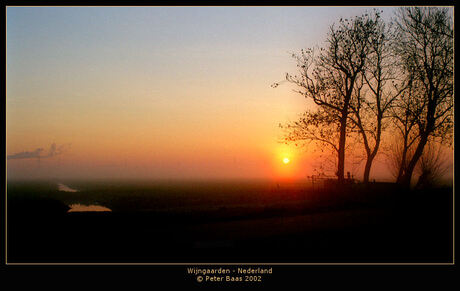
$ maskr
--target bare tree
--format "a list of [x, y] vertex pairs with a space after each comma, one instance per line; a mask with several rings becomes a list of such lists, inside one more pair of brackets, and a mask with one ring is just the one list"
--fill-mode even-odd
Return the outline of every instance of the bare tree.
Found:
[[402, 96], [399, 101], [403, 104], [402, 108], [406, 107], [404, 113], [409, 121], [407, 125], [408, 135], [414, 137], [414, 153], [405, 166], [398, 182], [404, 185], [409, 186], [415, 168], [424, 151], [425, 146], [430, 138], [438, 138], [450, 140], [452, 135], [453, 119], [453, 37], [452, 20], [446, 8], [422, 7], [400, 8], [396, 21], [397, 34], [394, 40], [394, 51], [399, 57], [402, 70], [411, 86], [411, 92]]
[[386, 27], [385, 23], [381, 20], [379, 12], [374, 12], [374, 26], [368, 38], [369, 44], [369, 50], [364, 68], [360, 76], [361, 80], [356, 87], [356, 97], [350, 105], [353, 113], [349, 116], [362, 138], [362, 142], [366, 155], [366, 160], [364, 168], [363, 181], [365, 183], [369, 182], [370, 173], [373, 162], [379, 150], [383, 132], [386, 126], [385, 122], [390, 116], [389, 112], [393, 102], [403, 90], [397, 87], [396, 73], [394, 67], [394, 58], [390, 49], [391, 31]]
[[[337, 175], [339, 183], [344, 182], [346, 140], [348, 132], [352, 100], [358, 85], [360, 75], [364, 68], [369, 48], [369, 43], [368, 39], [375, 26], [375, 20], [367, 14], [350, 19], [341, 19], [337, 28], [331, 26], [327, 41], [327, 47], [320, 49], [319, 53], [312, 49], [301, 50], [300, 54], [292, 54], [296, 60], [300, 75], [286, 74], [286, 80], [294, 84], [299, 88], [296, 92], [313, 101], [318, 107], [318, 111], [307, 113], [306, 124], [310, 126], [305, 137], [309, 139], [321, 141], [329, 145], [337, 151]], [[330, 129], [335, 127], [339, 137], [331, 143], [326, 141], [320, 136], [311, 133], [311, 125], [316, 123], [320, 127], [326, 123]], [[320, 133], [327, 129], [318, 129]]]
[[391, 167], [395, 172], [395, 177], [397, 182], [400, 182], [405, 174], [408, 163], [412, 158], [415, 150], [414, 150], [420, 138], [420, 132], [416, 131], [417, 121], [421, 113], [420, 109], [415, 106], [416, 99], [413, 95], [418, 94], [410, 78], [405, 85], [402, 93], [390, 109], [391, 119], [393, 122], [393, 139], [390, 151], [389, 150]]

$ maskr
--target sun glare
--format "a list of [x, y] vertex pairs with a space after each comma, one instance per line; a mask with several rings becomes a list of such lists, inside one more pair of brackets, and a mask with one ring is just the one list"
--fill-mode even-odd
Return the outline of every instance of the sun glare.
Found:
[[290, 159], [286, 157], [284, 159], [283, 157], [283, 162], [284, 164], [288, 164], [290, 161]]

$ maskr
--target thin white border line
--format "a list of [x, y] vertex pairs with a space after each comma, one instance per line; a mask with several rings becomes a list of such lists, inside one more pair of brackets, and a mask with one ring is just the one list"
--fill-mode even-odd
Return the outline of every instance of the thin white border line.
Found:
[[231, 265], [294, 265], [454, 265], [454, 263], [287, 263], [225, 263], [202, 263], [192, 262], [190, 263], [8, 263], [8, 265], [176, 265], [180, 266], [201, 265], [216, 265], [220, 266]]

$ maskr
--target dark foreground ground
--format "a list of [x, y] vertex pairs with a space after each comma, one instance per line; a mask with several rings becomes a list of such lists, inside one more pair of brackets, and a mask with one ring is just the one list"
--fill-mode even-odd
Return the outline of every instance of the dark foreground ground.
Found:
[[[325, 263], [451, 263], [453, 259], [453, 190], [449, 187], [420, 191], [402, 191], [389, 184], [357, 185], [325, 189], [309, 189], [300, 186], [240, 184], [201, 184], [173, 186], [167, 185], [101, 183], [89, 184], [67, 184], [82, 191], [74, 193], [56, 191], [56, 183], [18, 183], [8, 182], [7, 235], [7, 263], [213, 263]], [[92, 212], [68, 213], [68, 204], [77, 203], [97, 203], [110, 208], [113, 212]]]

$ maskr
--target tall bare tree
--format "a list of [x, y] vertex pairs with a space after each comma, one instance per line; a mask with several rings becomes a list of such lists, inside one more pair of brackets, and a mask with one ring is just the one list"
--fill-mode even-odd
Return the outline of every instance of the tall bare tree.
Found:
[[365, 183], [369, 182], [370, 173], [373, 162], [379, 150], [383, 132], [386, 126], [385, 122], [390, 116], [389, 112], [393, 102], [403, 90], [401, 90], [401, 85], [397, 87], [398, 82], [394, 66], [394, 59], [390, 48], [392, 32], [386, 27], [385, 23], [381, 20], [379, 11], [374, 11], [374, 26], [368, 38], [369, 44], [369, 50], [364, 68], [360, 76], [361, 80], [356, 87], [356, 96], [351, 104], [352, 113], [350, 118], [357, 129], [362, 138], [362, 142], [366, 155], [366, 160], [364, 168], [363, 181]]
[[408, 163], [412, 158], [415, 151], [414, 149], [417, 145], [420, 138], [420, 132], [416, 130], [417, 121], [421, 113], [420, 109], [414, 104], [417, 100], [413, 96], [418, 93], [411, 79], [414, 75], [410, 74], [408, 79], [404, 85], [402, 93], [390, 109], [391, 120], [393, 121], [393, 138], [389, 152], [390, 164], [397, 182], [400, 182], [406, 171]]
[[[299, 88], [297, 92], [315, 103], [319, 109], [316, 113], [310, 113], [308, 122], [327, 121], [331, 127], [334, 122], [338, 133], [337, 143], [331, 144], [337, 150], [337, 175], [339, 183], [344, 182], [346, 140], [348, 132], [352, 100], [358, 85], [360, 75], [364, 68], [369, 48], [369, 43], [368, 39], [375, 26], [375, 19], [366, 14], [349, 20], [340, 19], [338, 27], [331, 26], [328, 36], [326, 48], [321, 48], [318, 52], [312, 49], [301, 50], [301, 54], [292, 54], [297, 61], [297, 65], [300, 75], [286, 74], [286, 80], [294, 84]], [[307, 137], [318, 140], [317, 135]]]
[[446, 140], [451, 140], [453, 124], [453, 39], [452, 19], [447, 9], [431, 7], [410, 7], [408, 8], [401, 8], [398, 12], [396, 21], [397, 33], [393, 43], [394, 51], [400, 59], [400, 64], [408, 83], [410, 83], [409, 93], [401, 95], [399, 100], [402, 116], [406, 120], [404, 124], [407, 136], [413, 136], [414, 154], [405, 163], [397, 182], [406, 186], [410, 185], [413, 172], [422, 154], [426, 144], [430, 139], [439, 138]]

